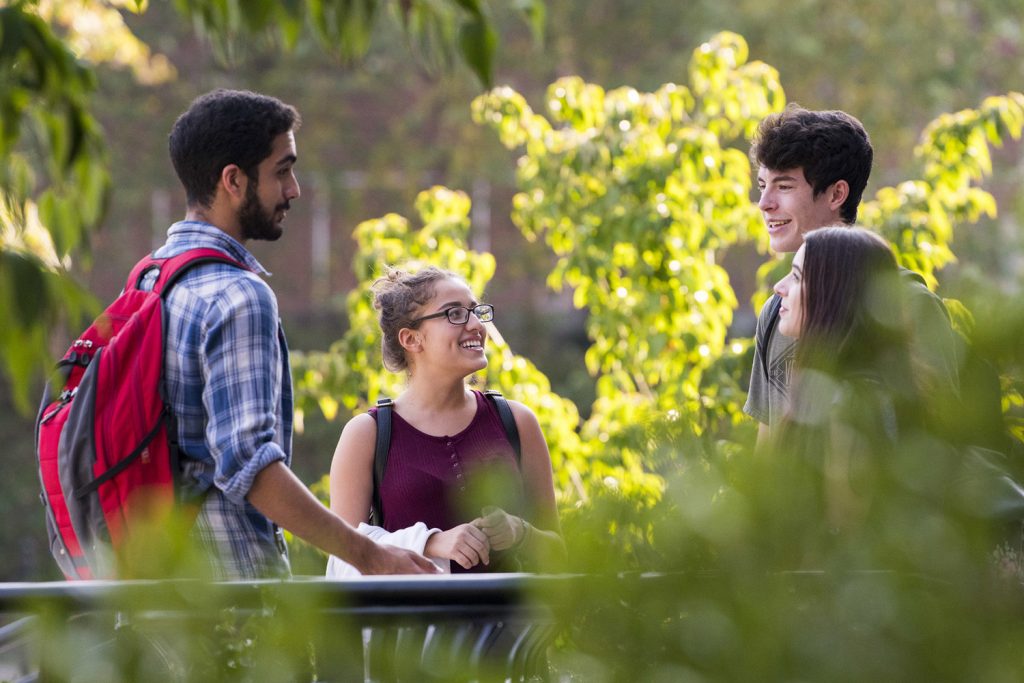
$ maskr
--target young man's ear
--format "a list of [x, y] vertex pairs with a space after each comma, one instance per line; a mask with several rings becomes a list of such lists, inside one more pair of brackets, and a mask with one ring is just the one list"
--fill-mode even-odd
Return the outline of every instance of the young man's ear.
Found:
[[846, 180], [840, 179], [833, 184], [828, 190], [829, 206], [832, 210], [838, 210], [846, 201], [850, 194], [850, 187]]
[[409, 353], [417, 353], [423, 349], [422, 338], [418, 330], [407, 328], [401, 328], [398, 333], [398, 341], [405, 351]]
[[234, 164], [229, 164], [222, 169], [219, 184], [226, 194], [236, 201], [241, 201], [244, 199], [249, 178], [241, 168]]

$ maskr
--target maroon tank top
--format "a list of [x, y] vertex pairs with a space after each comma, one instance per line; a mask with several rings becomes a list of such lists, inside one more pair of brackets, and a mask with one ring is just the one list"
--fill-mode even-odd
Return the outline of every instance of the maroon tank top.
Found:
[[[433, 436], [416, 429], [396, 412], [392, 412], [392, 432], [387, 464], [381, 484], [382, 527], [392, 532], [423, 521], [428, 528], [446, 530], [480, 516], [482, 507], [488, 505], [501, 507], [511, 514], [522, 514], [523, 487], [515, 453], [508, 439], [495, 406], [480, 392], [474, 391], [477, 407], [476, 413], [470, 424], [458, 434], [447, 436]], [[490, 567], [480, 566], [473, 571], [495, 570], [498, 564], [493, 559]], [[459, 572], [462, 568], [452, 561], [452, 571]], [[376, 419], [376, 408], [369, 411]]]

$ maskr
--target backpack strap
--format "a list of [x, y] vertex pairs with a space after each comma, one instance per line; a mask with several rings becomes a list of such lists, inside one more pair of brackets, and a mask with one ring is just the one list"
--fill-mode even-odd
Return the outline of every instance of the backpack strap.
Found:
[[[239, 261], [216, 249], [203, 247], [188, 249], [172, 257], [156, 258], [151, 254], [140, 260], [132, 270], [124, 290], [139, 290], [144, 277], [152, 270], [157, 269], [156, 279], [152, 285], [151, 291], [164, 299], [177, 281], [191, 268], [206, 263], [224, 263], [245, 270], [252, 270]], [[161, 371], [158, 390], [164, 403], [164, 424], [169, 452], [169, 458], [174, 479], [174, 487], [179, 503], [183, 502], [180, 496], [185, 492], [181, 480], [182, 475], [180, 446], [178, 439], [176, 418], [169, 404], [163, 375]], [[123, 461], [129, 462], [135, 455], [134, 453]], [[113, 476], [117, 473], [109, 470], [106, 475]], [[97, 480], [93, 483], [98, 487], [101, 481]]]
[[516, 458], [517, 465], [521, 465], [521, 444], [518, 429], [511, 409], [507, 401], [499, 391], [495, 390], [487, 390], [483, 392], [485, 396], [493, 402], [499, 414], [508, 439], [513, 448]]
[[139, 289], [144, 278], [151, 270], [158, 270], [158, 275], [150, 290], [164, 297], [170, 289], [187, 270], [200, 264], [217, 262], [224, 263], [246, 270], [252, 270], [239, 261], [216, 249], [203, 247], [188, 249], [172, 257], [158, 258], [149, 255], [140, 260], [133, 268], [126, 282], [125, 290]]
[[391, 425], [394, 402], [391, 398], [383, 397], [377, 400], [377, 408], [376, 419], [377, 427], [374, 458], [373, 475], [373, 489], [370, 514], [370, 525], [379, 526], [382, 521], [382, 503], [380, 497], [380, 489], [387, 463], [391, 437]]
[[769, 344], [776, 329], [781, 305], [781, 297], [777, 294], [773, 294], [767, 305], [767, 319], [763, 334], [757, 345], [761, 366], [765, 379], [769, 380], [768, 362], [767, 364]]

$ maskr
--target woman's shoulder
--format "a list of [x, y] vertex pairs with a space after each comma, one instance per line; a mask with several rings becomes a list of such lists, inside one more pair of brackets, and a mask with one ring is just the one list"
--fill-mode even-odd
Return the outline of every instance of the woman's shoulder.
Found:
[[342, 431], [343, 436], [348, 436], [351, 438], [364, 438], [368, 437], [375, 438], [377, 426], [376, 415], [376, 408], [372, 408], [369, 412], [363, 412], [356, 415], [349, 420], [345, 425]]

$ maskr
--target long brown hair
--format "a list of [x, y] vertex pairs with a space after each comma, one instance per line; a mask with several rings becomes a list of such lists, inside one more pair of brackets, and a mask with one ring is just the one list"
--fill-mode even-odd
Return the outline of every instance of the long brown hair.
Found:
[[897, 284], [898, 269], [894, 254], [888, 244], [878, 235], [858, 227], [832, 227], [812, 231], [805, 236], [802, 290], [803, 325], [798, 353], [798, 365], [819, 365], [826, 357], [840, 371], [856, 360], [855, 371], [865, 370], [864, 363], [870, 364], [876, 354], [904, 344], [907, 331]]
[[820, 412], [830, 397], [817, 395], [817, 388], [811, 384], [825, 377], [839, 382], [850, 379], [870, 380], [889, 397], [898, 420], [907, 424], [921, 420], [923, 388], [913, 368], [909, 342], [909, 329], [905, 309], [905, 287], [901, 286], [899, 268], [890, 246], [878, 235], [858, 227], [832, 227], [813, 231], [805, 234], [801, 297], [804, 320], [796, 353], [791, 386], [790, 417], [801, 421], [808, 411]]

